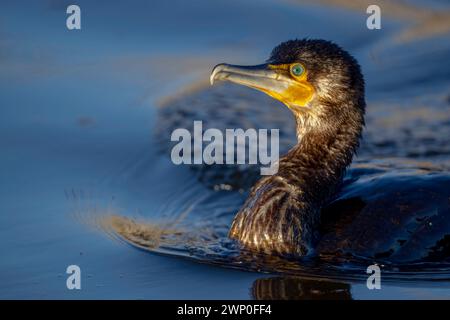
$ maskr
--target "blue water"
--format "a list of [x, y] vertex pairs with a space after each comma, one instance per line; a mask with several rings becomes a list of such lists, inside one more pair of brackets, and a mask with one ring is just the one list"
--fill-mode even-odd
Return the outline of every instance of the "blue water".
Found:
[[[362, 145], [362, 158], [392, 157], [430, 163], [442, 169], [450, 167], [449, 137], [450, 130], [448, 96], [450, 70], [446, 61], [450, 47], [447, 34], [405, 42], [395, 42], [395, 35], [410, 23], [390, 17], [383, 20], [383, 30], [371, 32], [365, 28], [366, 13], [307, 3], [256, 1], [171, 1], [145, 2], [77, 1], [82, 11], [82, 31], [68, 31], [65, 26], [65, 1], [16, 2], [2, 1], [0, 14], [0, 185], [0, 297], [4, 299], [93, 298], [168, 299], [223, 298], [242, 299], [262, 297], [251, 288], [264, 287], [264, 279], [278, 279], [274, 273], [258, 273], [256, 269], [235, 270], [137, 250], [122, 241], [118, 241], [92, 220], [100, 216], [116, 215], [154, 221], [167, 221], [185, 211], [198, 215], [188, 221], [203, 227], [202, 214], [209, 212], [218, 215], [238, 206], [245, 196], [240, 193], [214, 192], [200, 181], [190, 168], [174, 166], [160, 147], [164, 137], [155, 133], [161, 100], [179, 95], [189, 83], [207, 81], [211, 66], [224, 61], [239, 64], [262, 62], [276, 43], [295, 37], [325, 38], [336, 41], [355, 55], [362, 65], [367, 84], [368, 118], [374, 125], [365, 131], [370, 141], [379, 143]], [[449, 282], [387, 282], [380, 291], [368, 290], [362, 279], [347, 279], [345, 291], [353, 298], [450, 298]], [[66, 289], [66, 267], [72, 264], [80, 265], [82, 272], [82, 290]], [[213, 228], [225, 232], [230, 215], [222, 215], [223, 221], [210, 221]], [[172, 255], [186, 256], [185, 248], [178, 243], [169, 248]], [[412, 136], [398, 133], [415, 128]]]

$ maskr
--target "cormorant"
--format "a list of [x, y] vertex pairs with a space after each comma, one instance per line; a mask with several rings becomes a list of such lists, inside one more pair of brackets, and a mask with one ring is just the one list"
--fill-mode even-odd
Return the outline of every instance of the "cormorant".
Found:
[[[161, 225], [136, 222], [131, 219], [116, 217], [106, 223], [115, 233], [135, 246], [153, 251], [180, 255], [178, 245], [182, 245], [192, 258], [237, 267], [282, 271], [305, 271], [303, 261], [315, 273], [314, 261], [361, 263], [374, 262], [407, 266], [418, 261], [420, 270], [425, 263], [450, 262], [450, 175], [448, 171], [448, 134], [448, 114], [439, 113], [439, 122], [430, 117], [415, 131], [417, 120], [422, 120], [423, 106], [411, 103], [408, 109], [390, 108], [393, 104], [379, 105], [365, 118], [365, 97], [363, 76], [356, 60], [335, 44], [322, 40], [296, 40], [283, 43], [274, 49], [269, 60], [263, 64], [251, 67], [243, 67], [220, 64], [213, 69], [211, 80], [227, 80], [263, 91], [275, 100], [240, 86], [225, 85], [188, 92], [161, 105], [156, 123], [156, 133], [161, 151], [167, 155], [167, 136], [176, 129], [189, 127], [193, 120], [203, 120], [208, 128], [280, 128], [280, 151], [288, 153], [280, 160], [278, 172], [274, 176], [260, 178], [258, 166], [195, 165], [190, 167], [200, 182], [215, 191], [207, 194], [211, 199], [196, 207], [201, 213], [190, 215], [181, 231], [166, 227], [179, 223], [180, 219]], [[359, 144], [365, 119], [368, 123], [357, 158], [346, 171]], [[388, 119], [399, 125], [393, 131], [382, 124]], [[241, 242], [246, 250], [239, 250], [239, 256], [234, 256], [235, 244]], [[429, 162], [427, 154], [442, 155], [442, 162], [435, 157]], [[139, 165], [133, 168], [140, 176], [144, 169]], [[246, 200], [240, 196], [253, 186]], [[414, 119], [406, 115], [412, 112], [420, 118]], [[280, 100], [289, 108], [279, 108]], [[225, 239], [227, 234], [236, 241]], [[427, 137], [426, 143], [422, 139], [425, 132]]]
[[[321, 222], [321, 212], [334, 198], [342, 185], [344, 175], [358, 147], [364, 123], [365, 103], [364, 80], [359, 64], [352, 56], [337, 45], [327, 40], [290, 40], [281, 44], [273, 50], [267, 63], [254, 66], [241, 66], [221, 64], [214, 67], [210, 80], [226, 80], [259, 90], [282, 102], [292, 111], [297, 125], [297, 144], [279, 160], [279, 169], [276, 174], [262, 178], [253, 186], [245, 203], [235, 217], [228, 235], [248, 248], [257, 251], [304, 256], [318, 249], [322, 252], [348, 249], [355, 254], [365, 253], [371, 256], [397, 243], [397, 237], [417, 237], [411, 247], [420, 248], [421, 255], [426, 243], [420, 246], [421, 224], [420, 210], [408, 216], [402, 208], [393, 207], [380, 213], [371, 206], [366, 207], [380, 216], [363, 212], [364, 203], [358, 208], [356, 217], [351, 214], [352, 209], [349, 205], [347, 218], [327, 216], [327, 223]], [[435, 204], [444, 210], [436, 211], [436, 216], [443, 222], [441, 230], [431, 237], [434, 244], [448, 231], [448, 203], [444, 202]], [[437, 182], [448, 186], [450, 181], [446, 178]], [[383, 228], [391, 233], [383, 240]], [[330, 231], [330, 227], [336, 229], [324, 236], [320, 231]], [[400, 200], [404, 187], [399, 189], [398, 197]], [[368, 238], [364, 238], [364, 232], [368, 232]], [[390, 216], [393, 210], [399, 213]], [[422, 179], [423, 184], [427, 183], [427, 179]]]

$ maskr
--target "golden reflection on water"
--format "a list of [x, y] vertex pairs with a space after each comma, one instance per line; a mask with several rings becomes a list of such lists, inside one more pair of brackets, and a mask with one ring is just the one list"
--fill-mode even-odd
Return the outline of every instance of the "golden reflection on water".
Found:
[[265, 278], [257, 279], [253, 284], [251, 289], [252, 297], [258, 300], [313, 300], [317, 299], [324, 300], [348, 300], [352, 299], [350, 285], [342, 282], [335, 282], [324, 280], [317, 280], [295, 277], [283, 277], [279, 276], [277, 277]]

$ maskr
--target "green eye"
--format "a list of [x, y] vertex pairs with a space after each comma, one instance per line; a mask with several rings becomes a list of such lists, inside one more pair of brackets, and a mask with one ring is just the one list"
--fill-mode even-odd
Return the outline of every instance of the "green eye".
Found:
[[300, 64], [295, 64], [291, 66], [291, 71], [292, 75], [297, 76], [299, 76], [303, 74], [304, 70], [303, 66]]

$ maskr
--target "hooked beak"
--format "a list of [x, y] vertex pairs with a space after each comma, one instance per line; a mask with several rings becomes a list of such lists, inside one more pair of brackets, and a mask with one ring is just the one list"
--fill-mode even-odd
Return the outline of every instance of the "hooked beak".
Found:
[[291, 77], [288, 70], [280, 66], [268, 64], [263, 64], [252, 66], [241, 66], [226, 64], [220, 64], [215, 66], [211, 74], [210, 81], [212, 86], [216, 80], [228, 81], [242, 85], [261, 91], [282, 102], [292, 109], [296, 107], [305, 106], [311, 99], [313, 92], [312, 86], [305, 81], [299, 81]]

